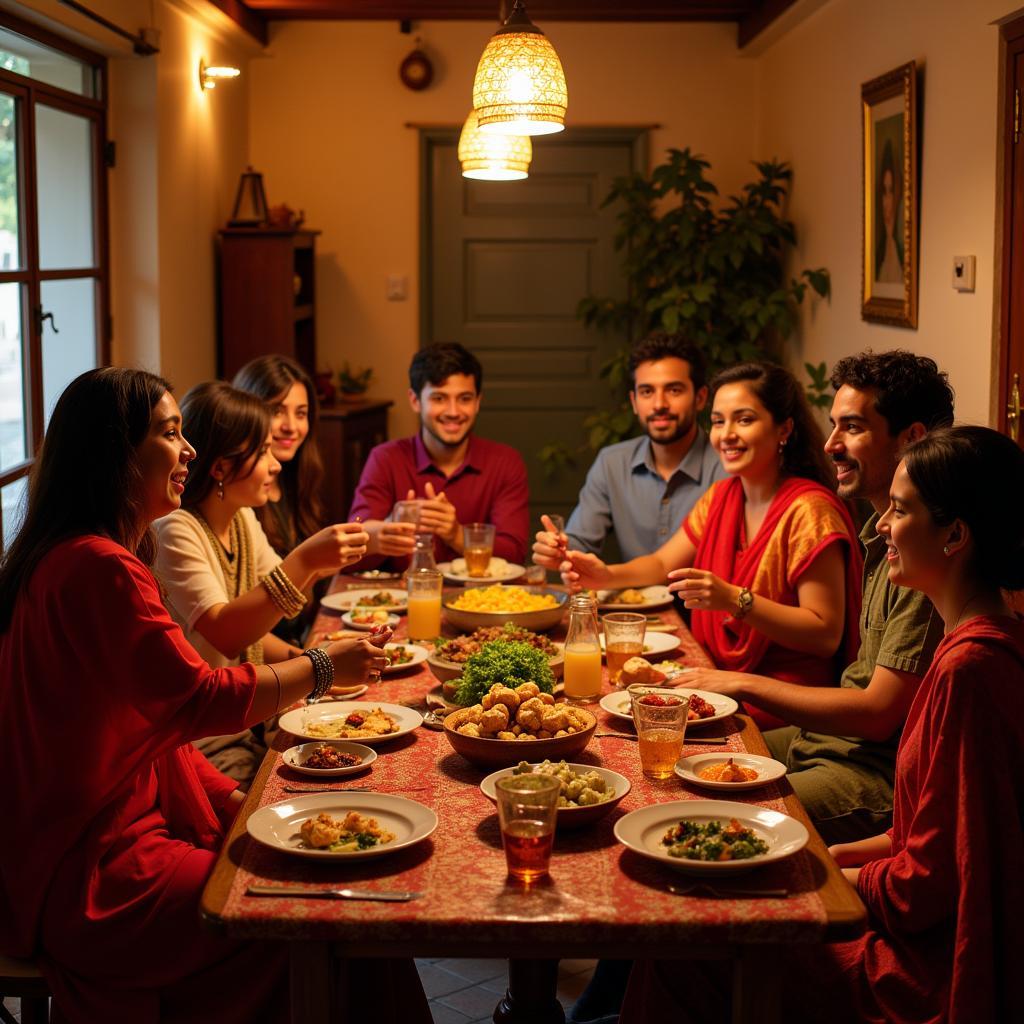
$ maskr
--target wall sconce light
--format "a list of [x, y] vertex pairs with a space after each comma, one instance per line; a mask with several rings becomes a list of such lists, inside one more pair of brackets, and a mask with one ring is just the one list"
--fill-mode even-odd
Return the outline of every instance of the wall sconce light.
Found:
[[473, 105], [478, 115], [480, 130], [486, 134], [539, 135], [563, 131], [567, 105], [567, 86], [560, 60], [553, 46], [541, 30], [531, 22], [521, 0], [515, 0], [511, 14], [492, 36], [480, 59], [473, 84]]
[[202, 90], [213, 90], [219, 81], [228, 80], [238, 77], [241, 73], [239, 68], [231, 66], [206, 65], [205, 61], [201, 60], [199, 66], [199, 80]]
[[463, 177], [480, 180], [502, 181], [521, 180], [527, 178], [532, 156], [532, 143], [529, 136], [519, 136], [481, 133], [478, 127], [476, 111], [471, 110], [463, 126], [458, 145], [458, 158], [461, 165]]

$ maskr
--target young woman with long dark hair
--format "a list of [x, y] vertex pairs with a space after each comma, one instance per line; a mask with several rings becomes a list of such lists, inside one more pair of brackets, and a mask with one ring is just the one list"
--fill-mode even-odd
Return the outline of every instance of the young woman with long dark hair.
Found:
[[[229, 943], [200, 927], [197, 903], [240, 798], [235, 785], [198, 755], [189, 741], [211, 733], [241, 729], [308, 695], [322, 694], [333, 678], [358, 682], [385, 665], [378, 641], [345, 639], [271, 667], [251, 664], [210, 668], [168, 614], [148, 564], [154, 548], [150, 524], [178, 508], [196, 452], [182, 434], [180, 412], [165, 380], [142, 371], [104, 367], [76, 377], [57, 402], [30, 482], [24, 523], [0, 563], [0, 772], [4, 780], [0, 806], [7, 839], [0, 862], [0, 951], [40, 962], [54, 994], [52, 1021], [249, 1022], [286, 1019], [286, 956], [278, 945]], [[373, 985], [374, 995], [401, 990], [395, 981]], [[412, 974], [400, 980], [415, 996], [420, 990]], [[415, 1019], [429, 1020], [424, 1001]]]
[[[851, 517], [833, 492], [834, 476], [823, 451], [824, 440], [798, 382], [784, 367], [767, 363], [745, 363], [720, 372], [711, 383], [711, 439], [730, 478], [713, 484], [695, 506], [678, 531], [657, 552], [617, 565], [607, 565], [594, 555], [568, 550], [560, 567], [567, 584], [595, 589], [645, 586], [672, 579], [671, 587], [692, 611], [692, 632], [720, 668], [765, 674], [795, 682], [822, 685], [834, 678], [836, 654], [850, 662], [858, 645], [857, 617], [860, 609], [860, 551]], [[535, 550], [553, 560], [561, 556], [554, 534], [540, 534]], [[783, 724], [778, 719], [751, 708], [762, 729]]]

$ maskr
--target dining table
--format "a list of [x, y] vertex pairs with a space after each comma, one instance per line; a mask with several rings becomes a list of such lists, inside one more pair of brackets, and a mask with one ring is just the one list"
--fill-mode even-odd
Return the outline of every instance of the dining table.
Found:
[[[727, 799], [783, 812], [805, 825], [811, 835], [805, 847], [791, 857], [728, 876], [724, 893], [717, 881], [679, 896], [695, 879], [620, 845], [612, 831], [617, 819], [652, 803], [718, 797], [679, 778], [658, 782], [643, 777], [633, 727], [593, 704], [599, 725], [587, 748], [571, 760], [617, 771], [632, 785], [621, 803], [587, 828], [556, 833], [549, 877], [527, 885], [508, 877], [496, 810], [478, 784], [492, 769], [475, 766], [453, 750], [444, 732], [421, 728], [377, 747], [378, 757], [364, 774], [329, 780], [339, 789], [357, 785], [415, 800], [436, 812], [439, 824], [429, 839], [374, 859], [310, 861], [257, 843], [246, 833], [247, 818], [258, 809], [290, 798], [286, 787], [314, 789], [319, 781], [297, 773], [282, 760], [282, 752], [301, 740], [279, 731], [224, 843], [200, 903], [205, 924], [230, 937], [282, 941], [289, 944], [292, 1021], [307, 1024], [343, 1019], [345, 980], [358, 970], [336, 971], [337, 958], [490, 957], [509, 960], [508, 989], [495, 1008], [494, 1020], [515, 1024], [562, 1024], [565, 1015], [556, 997], [557, 967], [560, 958], [590, 958], [725, 961], [733, 973], [731, 1021], [767, 1024], [781, 1019], [782, 965], [793, 947], [855, 938], [865, 929], [865, 907], [830, 856], [786, 779], [726, 795]], [[769, 755], [761, 733], [751, 717], [738, 712], [726, 720], [688, 730], [683, 755], [707, 751]], [[426, 708], [427, 694], [439, 684], [425, 663], [385, 676], [359, 699]], [[336, 901], [299, 896], [268, 899], [246, 894], [251, 885], [288, 885], [308, 891], [340, 886], [417, 891], [420, 898], [407, 902]], [[678, 639], [678, 648], [665, 655], [688, 667], [712, 666], [674, 606], [657, 609], [659, 631]], [[340, 629], [339, 613], [320, 606], [310, 638]], [[331, 592], [367, 585], [340, 575], [331, 582]], [[703, 732], [722, 738], [717, 745], [693, 745]], [[406, 636], [404, 615], [394, 633], [397, 642]], [[604, 667], [604, 692], [615, 690]]]

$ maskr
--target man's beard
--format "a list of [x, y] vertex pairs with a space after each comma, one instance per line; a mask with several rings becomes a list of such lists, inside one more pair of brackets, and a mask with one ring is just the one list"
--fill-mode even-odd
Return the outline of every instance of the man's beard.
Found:
[[654, 415], [648, 417], [643, 424], [644, 431], [653, 443], [668, 445], [683, 439], [692, 430], [695, 420], [696, 414], [694, 410], [687, 415], [677, 419], [676, 429], [669, 436], [656, 437], [650, 430], [650, 420], [658, 417]]

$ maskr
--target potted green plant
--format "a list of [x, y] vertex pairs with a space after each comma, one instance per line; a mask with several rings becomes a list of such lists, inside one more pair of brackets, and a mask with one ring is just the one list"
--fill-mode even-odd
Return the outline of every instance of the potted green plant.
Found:
[[358, 401], [365, 395], [373, 378], [373, 368], [354, 368], [346, 361], [338, 375], [340, 397], [342, 401]]
[[[617, 179], [603, 205], [619, 204], [616, 249], [622, 252], [628, 295], [624, 300], [589, 296], [580, 301], [577, 314], [587, 326], [616, 331], [628, 339], [601, 369], [611, 388], [610, 406], [584, 418], [587, 438], [584, 450], [594, 451], [636, 433], [637, 426], [626, 398], [630, 346], [653, 330], [681, 331], [706, 354], [710, 372], [746, 359], [782, 359], [784, 343], [796, 325], [796, 310], [809, 288], [822, 297], [829, 295], [830, 279], [826, 269], [804, 269], [797, 278], [786, 279], [783, 256], [795, 242], [795, 228], [782, 212], [792, 174], [788, 164], [773, 161], [755, 162], [758, 176], [717, 208], [711, 200], [719, 191], [707, 175], [711, 163], [687, 149], [669, 149], [668, 158], [647, 176], [639, 173]], [[810, 378], [808, 397], [818, 407], [828, 404], [824, 365], [805, 364]], [[574, 453], [559, 443], [543, 448], [539, 456], [550, 472], [574, 459]]]

